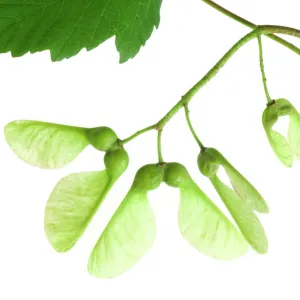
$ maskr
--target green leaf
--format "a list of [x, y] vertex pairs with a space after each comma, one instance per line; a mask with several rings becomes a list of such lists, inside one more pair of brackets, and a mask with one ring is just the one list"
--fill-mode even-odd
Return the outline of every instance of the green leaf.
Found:
[[244, 201], [240, 199], [236, 193], [230, 188], [222, 182], [221, 182], [217, 176], [211, 178], [211, 181], [238, 226], [243, 235], [253, 249], [262, 254], [266, 253], [268, 250], [268, 243], [266, 235], [264, 230], [259, 220], [248, 204]]
[[244, 255], [248, 249], [248, 245], [244, 238], [241, 234], [218, 208], [200, 189], [192, 180], [190, 182], [180, 189], [181, 195], [179, 213], [179, 225], [181, 233], [188, 242], [201, 252], [207, 255], [218, 259], [227, 260], [233, 259]]
[[140, 259], [152, 245], [154, 241], [156, 233], [156, 227], [153, 212], [147, 198], [147, 191], [143, 189], [131, 189], [113, 216], [94, 248], [89, 259], [88, 268], [90, 274], [96, 277], [101, 277], [110, 278], [119, 275], [137, 263]]
[[66, 165], [76, 158], [89, 143], [89, 142], [86, 136], [86, 130], [82, 128], [63, 125], [49, 123], [36, 121], [14, 121], [5, 126], [4, 130], [6, 139], [9, 145], [16, 154], [18, 156], [28, 164], [42, 168], [58, 168]]
[[50, 50], [53, 62], [74, 56], [84, 48], [91, 50], [109, 38], [116, 36], [116, 46], [120, 54], [120, 61], [124, 62], [136, 55], [141, 48], [151, 36], [154, 26], [158, 27], [160, 18], [159, 14], [162, 0], [92, 0], [13, 0], [0, 0], [0, 52], [4, 53], [10, 51], [14, 57], [21, 56], [28, 52], [34, 53], [39, 51]]
[[250, 182], [241, 174], [228, 162], [226, 161], [223, 165], [224, 168], [227, 174], [230, 179], [232, 186], [240, 198], [246, 202], [250, 207], [258, 212], [265, 213], [269, 212], [269, 209], [267, 204], [260, 194]]
[[300, 159], [300, 116], [298, 112], [295, 112], [294, 114], [290, 116], [289, 135], [289, 140], [293, 154], [299, 159]]
[[102, 171], [98, 172], [89, 172], [72, 174], [60, 180], [51, 194], [46, 206], [44, 222], [45, 232], [48, 239], [56, 251], [61, 252], [65, 252], [71, 249], [82, 235], [87, 226], [113, 184], [108, 176], [106, 171]]
[[273, 149], [273, 150], [280, 161], [287, 167], [291, 167], [293, 164], [293, 154], [291, 150], [291, 148], [285, 137], [280, 134], [279, 132], [272, 130], [271, 130], [267, 132], [267, 133], [269, 141]]

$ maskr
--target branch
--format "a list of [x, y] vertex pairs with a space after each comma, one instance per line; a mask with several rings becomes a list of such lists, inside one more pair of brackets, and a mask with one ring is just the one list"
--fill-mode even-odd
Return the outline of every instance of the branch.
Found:
[[300, 38], [300, 30], [293, 28], [289, 27], [268, 25], [258, 26], [256, 28], [246, 35], [230, 48], [220, 60], [207, 72], [205, 76], [194, 85], [181, 99], [176, 105], [172, 107], [168, 113], [158, 122], [154, 125], [148, 127], [139, 131], [130, 137], [120, 142], [123, 145], [143, 133], [154, 129], [160, 131], [162, 131], [164, 127], [179, 111], [183, 107], [188, 105], [189, 103], [198, 92], [204, 86], [217, 75], [217, 74], [229, 60], [240, 48], [253, 39], [260, 35], [266, 35], [274, 33], [282, 34], [296, 37]]
[[[210, 0], [201, 0], [205, 3], [209, 5], [218, 11], [236, 21], [250, 28], [254, 29], [258, 26], [257, 25], [235, 14], [216, 3]], [[273, 34], [265, 34], [267, 37], [277, 42], [291, 50], [297, 54], [300, 55], [300, 49], [291, 43]]]
[[279, 26], [266, 25], [264, 26], [258, 26], [252, 31], [246, 35], [235, 44], [217, 63], [213, 68], [208, 71], [206, 75], [191, 88], [181, 99], [156, 125], [156, 129], [161, 130], [185, 104], [186, 106], [204, 85], [205, 86], [209, 81], [215, 77], [215, 76], [223, 67], [234, 54], [243, 46], [248, 42], [255, 38], [259, 35], [263, 34], [276, 33], [288, 35], [300, 38], [300, 30], [294, 28]]

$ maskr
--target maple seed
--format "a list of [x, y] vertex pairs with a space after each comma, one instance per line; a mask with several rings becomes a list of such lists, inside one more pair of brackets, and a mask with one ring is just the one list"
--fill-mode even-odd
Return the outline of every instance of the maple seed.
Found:
[[87, 133], [88, 138], [91, 144], [98, 150], [103, 151], [107, 151], [111, 149], [116, 143], [118, 140], [118, 138], [116, 134], [111, 128], [107, 127], [96, 127], [98, 128], [93, 128], [88, 130]]
[[178, 163], [169, 163], [165, 166], [165, 170], [164, 179], [165, 183], [171, 187], [177, 188], [182, 186], [185, 182], [191, 179], [185, 167], [182, 165]]
[[[275, 103], [271, 106], [269, 106], [264, 110], [262, 118], [262, 122], [270, 144], [274, 152], [279, 160], [287, 167], [292, 167], [294, 161], [294, 157], [299, 158], [300, 156], [300, 141], [299, 137], [300, 127], [300, 114], [295, 108], [288, 100], [282, 98], [275, 101]], [[289, 127], [288, 131], [284, 134], [282, 134], [273, 127], [281, 116], [288, 116], [289, 120]]]
[[105, 166], [108, 174], [111, 178], [118, 178], [127, 169], [129, 162], [129, 157], [126, 151], [122, 148], [120, 148], [106, 153], [104, 159]]
[[154, 190], [159, 187], [162, 182], [163, 182], [164, 174], [164, 168], [157, 164], [148, 164], [150, 165], [146, 165], [139, 169], [136, 175], [133, 183], [133, 187], [135, 188], [147, 190], [147, 191]]
[[220, 159], [220, 155], [218, 151], [216, 149], [212, 148], [207, 148], [206, 150], [201, 152], [198, 157], [198, 165], [199, 169], [204, 176], [210, 177], [214, 176], [217, 172], [221, 163]]

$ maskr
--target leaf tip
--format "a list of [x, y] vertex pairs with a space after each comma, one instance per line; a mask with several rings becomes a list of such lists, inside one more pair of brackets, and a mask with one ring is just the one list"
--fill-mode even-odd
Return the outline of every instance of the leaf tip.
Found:
[[124, 55], [121, 53], [120, 52], [119, 60], [119, 64], [123, 64], [127, 62], [127, 61], [131, 58]]

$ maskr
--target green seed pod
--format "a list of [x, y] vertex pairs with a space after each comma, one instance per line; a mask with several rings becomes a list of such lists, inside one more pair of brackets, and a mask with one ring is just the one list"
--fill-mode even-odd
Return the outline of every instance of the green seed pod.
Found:
[[293, 106], [288, 100], [282, 98], [277, 100], [276, 100], [275, 104], [277, 108], [278, 116], [284, 116], [291, 115], [295, 112], [295, 108]]
[[263, 113], [262, 118], [263, 125], [265, 129], [270, 128], [272, 128], [275, 123], [277, 122], [279, 117], [278, 110], [276, 103], [275, 103], [266, 107], [266, 108]]
[[124, 173], [128, 166], [129, 162], [129, 157], [127, 153], [123, 148], [120, 148], [115, 150], [107, 152], [104, 157], [104, 161], [107, 172], [110, 177], [116, 180], [118, 178]]
[[159, 187], [162, 182], [163, 182], [164, 174], [164, 167], [160, 165], [156, 164], [148, 164], [150, 165], [146, 165], [139, 169], [136, 175], [134, 180], [133, 185], [134, 188], [143, 189], [148, 190], [146, 191], [154, 190]]
[[118, 140], [118, 138], [116, 134], [111, 128], [107, 127], [99, 127], [95, 128], [89, 129], [87, 131], [87, 135], [90, 142], [92, 146], [101, 151], [107, 151], [111, 149], [113, 145], [115, 145]]
[[199, 154], [198, 159], [198, 166], [201, 173], [205, 176], [210, 177], [214, 176], [217, 172], [219, 168], [222, 163], [222, 156], [216, 149], [212, 148], [207, 148]]
[[[268, 105], [268, 106], [263, 113], [262, 120], [263, 125], [269, 141], [272, 148], [278, 158], [285, 166], [290, 167], [294, 164], [293, 163], [295, 153], [298, 153], [299, 146], [298, 145], [298, 130], [300, 122], [299, 121], [299, 114], [293, 106], [288, 100], [284, 99], [279, 99]], [[283, 135], [279, 132], [272, 128], [281, 116], [289, 116], [290, 121], [289, 130], [287, 135]]]
[[287, 100], [282, 98], [281, 98], [268, 105], [266, 109], [264, 110], [262, 118], [263, 125], [265, 129], [269, 129], [273, 127], [273, 125], [277, 122], [279, 117], [284, 116], [290, 116], [296, 113], [296, 111], [292, 104]]
[[165, 167], [164, 178], [164, 182], [168, 185], [175, 188], [180, 188], [183, 184], [191, 179], [189, 174], [186, 168], [182, 165], [178, 163], [168, 163]]

